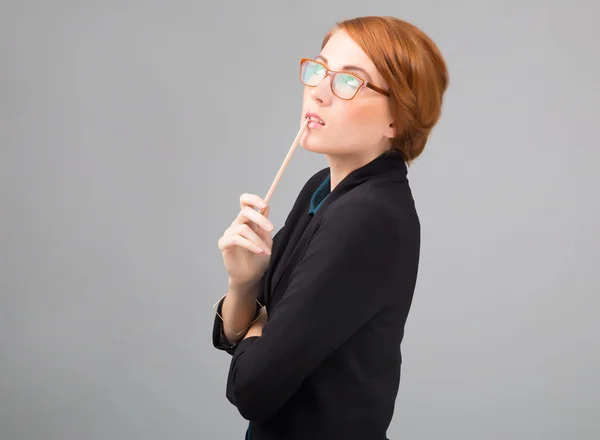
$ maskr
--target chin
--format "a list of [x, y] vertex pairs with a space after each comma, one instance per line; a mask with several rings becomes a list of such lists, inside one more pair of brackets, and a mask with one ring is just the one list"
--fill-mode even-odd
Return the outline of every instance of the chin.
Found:
[[311, 152], [321, 154], [331, 154], [340, 153], [339, 148], [332, 145], [320, 139], [316, 136], [308, 136], [305, 134], [300, 141], [300, 146], [304, 149]]
[[354, 152], [343, 146], [337, 145], [332, 145], [323, 143], [309, 142], [311, 141], [299, 145], [305, 150], [313, 153], [326, 155], [332, 157], [344, 157], [355, 154]]
[[302, 148], [308, 151], [316, 153], [322, 153], [323, 151], [323, 147], [321, 144], [313, 142], [307, 141], [305, 141], [300, 144]]
[[332, 154], [339, 153], [339, 149], [322, 143], [307, 141], [300, 144], [302, 148], [306, 150], [314, 153], [323, 154]]

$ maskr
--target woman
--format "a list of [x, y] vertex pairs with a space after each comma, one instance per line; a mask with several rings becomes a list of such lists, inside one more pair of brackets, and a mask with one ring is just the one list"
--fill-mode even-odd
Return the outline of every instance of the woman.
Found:
[[229, 291], [218, 304], [213, 331], [213, 345], [232, 354], [226, 396], [250, 422], [246, 436], [252, 440], [335, 439], [384, 440], [392, 417], [399, 384], [401, 360], [400, 346], [417, 276], [420, 246], [420, 226], [407, 177], [407, 165], [423, 151], [430, 131], [439, 118], [448, 75], [443, 58], [434, 43], [418, 29], [403, 21], [388, 17], [362, 17], [341, 22], [325, 37], [320, 54], [313, 60], [302, 59], [300, 81], [305, 85], [302, 118], [312, 118], [300, 141], [304, 149], [326, 155], [329, 166], [313, 175], [304, 185], [282, 229], [271, 239], [273, 224], [268, 220], [269, 208], [259, 196], [245, 194], [240, 198], [241, 212], [218, 241], [229, 276]]

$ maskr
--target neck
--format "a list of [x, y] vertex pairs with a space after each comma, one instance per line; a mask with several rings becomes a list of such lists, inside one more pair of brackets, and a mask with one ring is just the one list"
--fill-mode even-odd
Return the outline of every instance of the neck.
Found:
[[351, 173], [371, 162], [384, 152], [382, 151], [377, 151], [370, 154], [354, 155], [326, 155], [330, 167], [331, 183], [331, 191], [346, 177]]

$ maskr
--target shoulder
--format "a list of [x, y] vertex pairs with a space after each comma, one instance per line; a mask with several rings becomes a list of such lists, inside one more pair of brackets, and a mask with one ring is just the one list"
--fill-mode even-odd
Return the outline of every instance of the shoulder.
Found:
[[347, 270], [354, 273], [367, 274], [377, 274], [380, 281], [387, 280], [394, 286], [398, 287], [411, 280], [416, 276], [420, 253], [420, 229], [417, 217], [409, 213], [402, 213], [400, 209], [394, 209], [387, 206], [376, 197], [359, 196], [352, 194], [352, 197], [343, 197], [330, 206], [321, 218], [320, 224], [311, 240], [311, 245], [307, 253], [308, 257], [320, 258], [318, 263], [326, 267], [334, 267], [337, 261], [343, 261]]
[[324, 214], [322, 223], [347, 228], [357, 233], [377, 235], [386, 235], [390, 238], [405, 240], [412, 238], [420, 239], [420, 222], [409, 186], [404, 182], [391, 182], [373, 180], [365, 183], [349, 192], [334, 202]]

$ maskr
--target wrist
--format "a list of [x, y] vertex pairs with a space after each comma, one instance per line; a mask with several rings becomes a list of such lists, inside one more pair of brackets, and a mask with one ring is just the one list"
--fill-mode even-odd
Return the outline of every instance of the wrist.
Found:
[[249, 295], [256, 296], [257, 291], [259, 283], [254, 281], [246, 283], [239, 283], [233, 282], [230, 278], [229, 283], [229, 289], [230, 293], [241, 296], [251, 296]]

